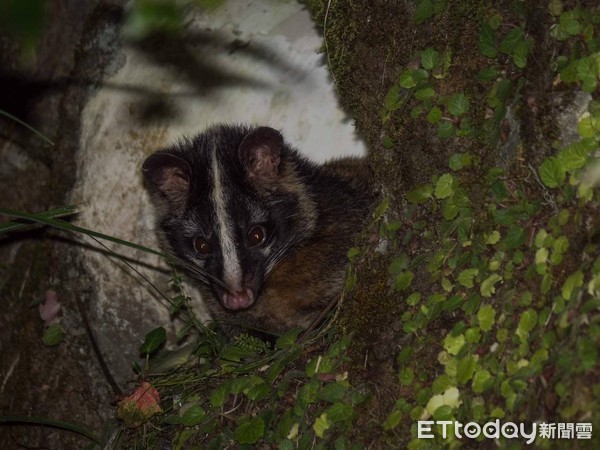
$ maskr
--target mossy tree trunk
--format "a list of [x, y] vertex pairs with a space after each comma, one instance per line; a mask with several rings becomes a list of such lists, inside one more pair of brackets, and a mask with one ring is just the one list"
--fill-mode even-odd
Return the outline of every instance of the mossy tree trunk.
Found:
[[[341, 98], [368, 142], [371, 164], [382, 197], [370, 234], [379, 233], [378, 243], [364, 241], [353, 263], [356, 284], [342, 306], [338, 330], [353, 334], [354, 373], [378, 386], [370, 432], [381, 433], [379, 442], [407, 442], [416, 436], [408, 430], [421, 418], [485, 421], [500, 418], [530, 422], [593, 422], [597, 428], [600, 387], [594, 380], [598, 376], [600, 254], [598, 250], [600, 219], [595, 161], [598, 151], [599, 8], [594, 2], [548, 1], [544, 2], [422, 0], [414, 1], [307, 2], [324, 35], [326, 58]], [[457, 388], [460, 398], [435, 412], [442, 394], [452, 395]]]

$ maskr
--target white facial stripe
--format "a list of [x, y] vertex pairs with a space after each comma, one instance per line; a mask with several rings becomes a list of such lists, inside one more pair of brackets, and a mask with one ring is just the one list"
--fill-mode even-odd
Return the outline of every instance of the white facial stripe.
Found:
[[242, 271], [235, 244], [232, 223], [226, 207], [226, 200], [222, 178], [221, 170], [217, 156], [217, 149], [215, 148], [212, 155], [212, 171], [214, 179], [214, 183], [212, 195], [217, 220], [218, 232], [220, 240], [223, 257], [223, 263], [224, 269], [223, 280], [228, 287], [235, 292], [242, 290]]

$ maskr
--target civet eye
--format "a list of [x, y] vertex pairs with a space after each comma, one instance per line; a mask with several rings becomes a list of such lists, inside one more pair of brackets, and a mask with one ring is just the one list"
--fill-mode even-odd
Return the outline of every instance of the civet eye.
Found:
[[247, 245], [250, 247], [256, 247], [264, 243], [266, 236], [265, 229], [261, 226], [254, 226], [249, 232], [247, 236]]
[[195, 238], [193, 242], [194, 248], [196, 252], [203, 255], [207, 255], [211, 253], [212, 253], [212, 247], [205, 239], [201, 238]]

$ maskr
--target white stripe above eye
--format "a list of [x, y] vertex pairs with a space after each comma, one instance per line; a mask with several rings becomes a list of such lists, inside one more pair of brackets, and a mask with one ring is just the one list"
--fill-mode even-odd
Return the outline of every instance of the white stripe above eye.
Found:
[[227, 209], [227, 201], [220, 163], [217, 154], [216, 144], [212, 156], [213, 189], [212, 196], [217, 220], [218, 232], [223, 259], [223, 280], [230, 290], [236, 292], [242, 290], [242, 272], [240, 262], [235, 245], [233, 223]]

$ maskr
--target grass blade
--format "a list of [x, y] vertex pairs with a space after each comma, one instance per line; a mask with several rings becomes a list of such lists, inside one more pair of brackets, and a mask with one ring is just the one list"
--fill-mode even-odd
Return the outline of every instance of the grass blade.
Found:
[[42, 133], [30, 125], [9, 113], [1, 109], [0, 110], [0, 115], [7, 117], [12, 120], [27, 128], [31, 131], [37, 135], [42, 139], [51, 145], [55, 144], [47, 137]]
[[7, 209], [0, 209], [0, 214], [32, 222], [46, 225], [69, 232], [80, 233], [97, 238], [113, 242], [114, 243], [164, 257], [162, 253], [154, 249], [147, 247], [118, 238], [81, 227], [77, 226], [65, 221], [47, 216], [47, 213], [41, 213], [33, 214]]
[[0, 416], [0, 424], [16, 425], [25, 424], [30, 424], [66, 430], [83, 436], [101, 446], [102, 446], [102, 442], [100, 438], [93, 433], [90, 429], [84, 426], [67, 422], [39, 417], [22, 416], [14, 415], [9, 415], [7, 416]]

